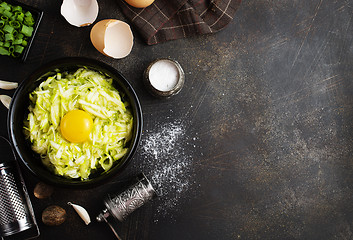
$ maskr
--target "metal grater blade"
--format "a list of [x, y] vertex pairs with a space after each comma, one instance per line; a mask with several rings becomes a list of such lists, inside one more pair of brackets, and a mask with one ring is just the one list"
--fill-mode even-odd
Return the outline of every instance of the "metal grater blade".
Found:
[[27, 218], [26, 217], [27, 213], [24, 207], [25, 203], [19, 194], [19, 191], [16, 184], [14, 176], [12, 173], [7, 173], [5, 168], [0, 170], [0, 225], [4, 225], [13, 222]]
[[23, 179], [9, 143], [4, 137], [0, 137], [0, 235], [3, 237], [8, 237], [27, 232], [26, 230], [37, 229], [37, 227], [29, 197]]

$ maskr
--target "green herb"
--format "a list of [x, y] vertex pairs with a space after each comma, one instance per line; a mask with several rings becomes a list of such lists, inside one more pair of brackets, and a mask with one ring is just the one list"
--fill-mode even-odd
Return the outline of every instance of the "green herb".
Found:
[[25, 10], [20, 6], [15, 6], [8, 3], [0, 0], [0, 55], [5, 55], [15, 57], [19, 57], [24, 50], [25, 46], [27, 46], [28, 40], [33, 34], [33, 28], [35, 21], [33, 17], [31, 12]]

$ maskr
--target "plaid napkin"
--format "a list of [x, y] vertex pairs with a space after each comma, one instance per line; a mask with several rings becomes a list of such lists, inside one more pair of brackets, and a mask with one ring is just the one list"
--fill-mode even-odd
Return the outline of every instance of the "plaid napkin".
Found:
[[224, 28], [232, 19], [242, 0], [157, 0], [151, 5], [145, 8], [135, 8], [129, 5], [123, 0], [117, 0], [124, 14], [132, 23], [142, 36], [148, 45], [156, 44], [162, 42], [198, 35], [212, 33], [216, 32]]

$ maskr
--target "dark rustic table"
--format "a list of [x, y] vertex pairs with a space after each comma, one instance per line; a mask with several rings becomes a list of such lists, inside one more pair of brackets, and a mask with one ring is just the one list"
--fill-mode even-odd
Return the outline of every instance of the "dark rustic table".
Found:
[[[0, 79], [21, 82], [35, 69], [43, 64], [62, 57], [81, 56], [96, 59], [111, 65], [123, 73], [135, 89], [141, 102], [144, 120], [143, 133], [140, 145], [132, 161], [123, 173], [104, 185], [88, 190], [72, 190], [57, 188], [50, 199], [40, 200], [33, 197], [33, 188], [39, 180], [23, 168], [23, 172], [41, 232], [39, 239], [116, 239], [106, 224], [94, 221], [95, 217], [103, 207], [103, 200], [107, 194], [120, 190], [124, 183], [142, 171], [157, 182], [160, 196], [131, 214], [125, 222], [116, 224], [119, 234], [125, 240], [207, 239], [353, 239], [353, 229], [353, 124], [353, 83], [353, 1], [347, 0], [334, 1], [324, 0], [301, 1], [283, 0], [244, 0], [234, 19], [227, 28], [216, 34], [174, 41], [147, 47], [136, 31], [133, 50], [129, 56], [120, 60], [111, 59], [97, 52], [89, 40], [90, 27], [78, 28], [69, 25], [60, 14], [61, 1], [21, 0], [44, 11], [44, 16], [27, 61], [22, 63], [0, 56]], [[186, 81], [181, 93], [167, 100], [156, 99], [147, 92], [142, 82], [142, 75], [149, 62], [161, 57], [170, 57], [179, 61], [186, 73]], [[45, 226], [41, 221], [41, 214], [44, 208], [53, 204], [64, 207], [68, 215], [66, 222], [56, 227]], [[107, 18], [125, 19], [115, 0], [100, 0], [99, 20]], [[93, 222], [87, 227], [69, 205], [68, 201], [84, 206], [90, 214]], [[1, 106], [0, 135], [7, 135], [7, 110]], [[13, 91], [0, 90], [0, 94], [13, 94]]]

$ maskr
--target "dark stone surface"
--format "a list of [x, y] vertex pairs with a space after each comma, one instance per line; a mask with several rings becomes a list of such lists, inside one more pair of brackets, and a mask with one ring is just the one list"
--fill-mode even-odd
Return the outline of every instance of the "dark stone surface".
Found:
[[[193, 239], [353, 239], [353, 162], [352, 158], [353, 54], [353, 1], [252, 0], [244, 1], [231, 24], [219, 33], [148, 46], [141, 41], [139, 35], [135, 32], [135, 44], [131, 54], [124, 59], [116, 60], [106, 57], [96, 51], [89, 40], [90, 27], [78, 28], [69, 25], [59, 13], [61, 1], [27, 0], [23, 2], [45, 10], [43, 20], [26, 63], [19, 63], [6, 57], [0, 57], [0, 79], [21, 82], [32, 71], [46, 62], [65, 56], [84, 56], [100, 60], [119, 69], [129, 80], [134, 87], [141, 101], [145, 119], [142, 141], [165, 124], [178, 122], [186, 131], [178, 146], [182, 156], [187, 157], [189, 162], [187, 173], [180, 173], [180, 180], [188, 183], [175, 200], [174, 206], [160, 210], [173, 194], [151, 202], [132, 214], [125, 222], [117, 224], [118, 230], [123, 239]], [[87, 227], [66, 203], [70, 201], [84, 206], [90, 213], [92, 220], [103, 207], [103, 199], [108, 193], [120, 188], [124, 181], [145, 170], [152, 169], [144, 155], [142, 144], [133, 161], [124, 173], [111, 182], [91, 190], [76, 190], [56, 189], [52, 197], [45, 200], [35, 199], [32, 192], [38, 180], [24, 169], [25, 178], [39, 223], [42, 239], [114, 239], [114, 235], [105, 224], [94, 222]], [[149, 95], [142, 83], [142, 74], [148, 63], [159, 57], [172, 57], [180, 62], [186, 74], [186, 81], [183, 90], [171, 99], [162, 101]], [[40, 220], [41, 212], [50, 204], [62, 206], [67, 210], [68, 220], [59, 227], [46, 227]], [[125, 19], [114, 0], [101, 0], [98, 20], [109, 18]], [[6, 108], [0, 107], [1, 135], [6, 135]], [[0, 94], [13, 94], [13, 91], [0, 90]]]

